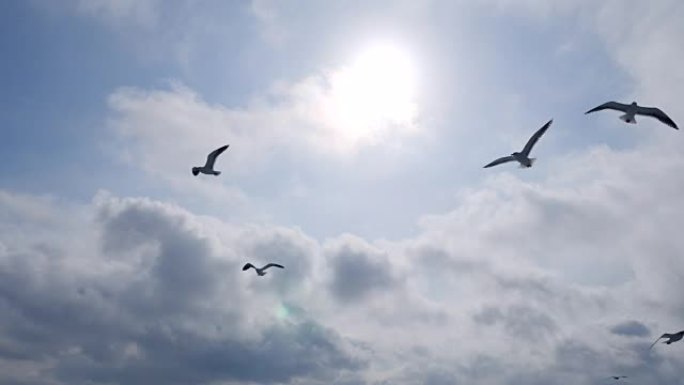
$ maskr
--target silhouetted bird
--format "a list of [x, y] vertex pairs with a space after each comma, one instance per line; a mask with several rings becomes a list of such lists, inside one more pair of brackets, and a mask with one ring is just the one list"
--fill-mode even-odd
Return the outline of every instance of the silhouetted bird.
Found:
[[515, 152], [508, 156], [499, 158], [484, 166], [484, 168], [488, 168], [504, 163], [514, 161], [518, 161], [521, 167], [526, 168], [531, 167], [535, 160], [535, 158], [529, 158], [529, 155], [533, 147], [550, 126], [553, 121], [554, 120], [550, 120], [533, 135], [528, 141], [524, 148], [521, 152]]
[[270, 263], [261, 268], [258, 268], [251, 264], [252, 263], [248, 263], [243, 266], [242, 270], [245, 271], [249, 269], [250, 268], [254, 268], [257, 273], [259, 276], [263, 276], [267, 273], [266, 272], [265, 270], [271, 267], [277, 267], [283, 269], [284, 269], [284, 266], [278, 264], [272, 263]]
[[664, 343], [669, 345], [670, 344], [677, 341], [681, 340], [684, 336], [684, 330], [673, 334], [667, 333], [664, 334], [660, 337], [651, 345], [649, 349], [652, 349], [659, 340], [665, 338], [669, 340], [664, 342]]
[[625, 114], [619, 117], [619, 118], [627, 123], [636, 124], [635, 115], [640, 115], [652, 117], [673, 128], [678, 129], [678, 128], [674, 121], [661, 110], [654, 107], [648, 107], [638, 106], [636, 102], [633, 102], [629, 105], [611, 101], [594, 108], [584, 113], [587, 114], [597, 111], [608, 109], [624, 112]]
[[614, 379], [615, 380], [619, 380], [621, 379], [626, 378], [628, 377], [623, 375], [621, 376], [611, 376], [610, 378]]
[[192, 167], [192, 174], [196, 176], [200, 173], [218, 176], [222, 172], [213, 170], [216, 158], [230, 146], [226, 145], [215, 150], [208, 155], [205, 165], [200, 167]]

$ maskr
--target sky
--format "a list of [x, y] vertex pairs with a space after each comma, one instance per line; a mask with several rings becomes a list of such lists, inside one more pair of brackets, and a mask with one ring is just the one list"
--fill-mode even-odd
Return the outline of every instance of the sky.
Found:
[[[8, 0], [0, 17], [0, 163], [0, 384], [413, 385], [609, 384], [613, 375], [628, 375], [624, 383], [677, 384], [684, 374], [684, 343], [648, 347], [662, 333], [684, 330], [684, 240], [679, 231], [684, 213], [684, 138], [681, 133], [645, 116], [634, 125], [623, 123], [614, 110], [585, 115], [585, 111], [609, 100], [659, 107], [681, 125], [684, 120], [680, 94], [684, 86], [684, 3], [678, 0], [555, 0], [379, 0], [375, 1], [63, 0], [58, 2]], [[531, 134], [551, 118], [554, 122], [533, 150], [534, 167], [524, 170], [511, 163], [483, 170], [487, 162], [521, 149]], [[229, 143], [215, 165], [221, 176], [191, 174], [211, 150]], [[263, 277], [240, 270], [245, 262], [286, 266]]]

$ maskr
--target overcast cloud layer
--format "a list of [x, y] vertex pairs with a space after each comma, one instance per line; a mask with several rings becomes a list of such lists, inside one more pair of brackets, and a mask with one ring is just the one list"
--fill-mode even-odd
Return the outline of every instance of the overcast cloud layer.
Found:
[[[609, 99], [661, 106], [676, 122], [684, 121], [680, 92], [684, 87], [684, 4], [679, 1], [484, 1], [479, 3], [443, 1], [392, 1], [335, 3], [255, 0], [238, 6], [222, 2], [75, 0], [57, 6], [34, 2], [11, 7], [30, 16], [41, 36], [55, 24], [75, 23], [132, 63], [112, 58], [111, 83], [95, 75], [108, 68], [83, 63], [83, 86], [61, 96], [59, 85], [46, 78], [45, 92], [63, 112], [37, 108], [34, 116], [21, 109], [40, 105], [38, 80], [23, 91], [7, 74], [2, 104], [8, 131], [0, 179], [0, 384], [330, 384], [421, 385], [607, 384], [611, 375], [627, 375], [631, 384], [677, 384], [684, 375], [684, 343], [647, 348], [660, 334], [684, 329], [684, 240], [679, 233], [684, 212], [684, 137], [648, 117], [626, 126], [611, 112], [582, 116], [583, 111]], [[381, 35], [404, 43], [417, 59], [421, 89], [400, 117], [368, 114], [356, 129], [341, 121], [335, 107], [353, 64], [346, 55], [365, 40]], [[529, 171], [505, 166], [482, 171], [483, 164], [522, 145], [530, 132], [552, 117], [556, 121], [534, 151], [539, 160]], [[223, 142], [232, 144], [217, 166], [223, 175], [193, 177], [189, 170]], [[244, 263], [282, 263], [286, 268], [262, 276], [240, 270]], [[53, 116], [61, 118], [52, 131], [35, 128]], [[58, 43], [65, 45], [76, 35], [60, 30]], [[25, 31], [29, 43], [42, 40]]]

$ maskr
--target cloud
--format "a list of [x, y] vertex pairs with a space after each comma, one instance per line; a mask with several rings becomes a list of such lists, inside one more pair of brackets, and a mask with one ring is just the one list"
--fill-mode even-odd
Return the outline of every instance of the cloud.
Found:
[[[416, 115], [412, 112], [399, 118], [378, 116], [366, 121], [353, 121], [354, 125], [350, 125], [347, 118], [356, 119], [355, 111], [347, 111], [346, 98], [353, 95], [341, 94], [340, 86], [347, 92], [349, 84], [345, 79], [352, 76], [344, 69], [312, 75], [294, 83], [278, 82], [266, 95], [256, 98], [245, 107], [237, 108], [209, 104], [191, 89], [174, 82], [169, 90], [144, 90], [136, 88], [122, 88], [110, 95], [108, 103], [112, 112], [111, 125], [120, 136], [131, 140], [136, 146], [125, 155], [132, 161], [139, 161], [141, 167], [148, 171], [157, 171], [174, 166], [179, 169], [190, 162], [190, 151], [207, 150], [208, 143], [239, 143], [227, 152], [244, 168], [282, 152], [291, 153], [298, 151], [320, 155], [350, 155], [361, 147], [399, 140], [416, 133]], [[375, 102], [371, 101], [364, 108], [370, 112]], [[174, 142], [173, 150], [161, 150]]]
[[[191, 167], [203, 163], [207, 153], [220, 144], [232, 145], [218, 160], [216, 168], [223, 172], [222, 179], [233, 180], [255, 178], [262, 175], [277, 161], [299, 164], [348, 159], [364, 148], [370, 146], [393, 146], [418, 133], [414, 113], [396, 120], [379, 116], [367, 121], [356, 121], [354, 125], [339, 117], [344, 104], [339, 98], [336, 83], [330, 83], [333, 77], [348, 75], [343, 71], [330, 74], [316, 74], [292, 84], [278, 83], [267, 96], [255, 99], [245, 107], [233, 108], [204, 101], [198, 94], [186, 87], [175, 83], [167, 90], [144, 90], [136, 88], [121, 88], [110, 95], [108, 102], [111, 111], [110, 124], [118, 140], [112, 144], [111, 151], [128, 164], [164, 181], [179, 191], [189, 192], [186, 181]], [[248, 199], [241, 189], [204, 178], [200, 178], [191, 193], [201, 193], [207, 200], [238, 207], [248, 204]], [[373, 103], [365, 103], [365, 108], [370, 109]]]
[[510, 307], [504, 312], [497, 308], [493, 307], [488, 307], [474, 316], [475, 321], [489, 326], [501, 323], [505, 333], [518, 337], [534, 341], [542, 339], [545, 335], [554, 333], [557, 327], [553, 319], [544, 313], [529, 307], [519, 305]]
[[[625, 317], [663, 329], [681, 319], [682, 309], [661, 300], [682, 285], [678, 253], [684, 246], [672, 232], [684, 208], [675, 203], [683, 181], [675, 176], [684, 159], [677, 151], [654, 146], [621, 152], [599, 149], [576, 159], [566, 176], [532, 184], [509, 175], [493, 177], [483, 187], [466, 192], [453, 212], [427, 217], [416, 236], [396, 241], [371, 241], [347, 234], [320, 242], [300, 230], [261, 225], [231, 224], [217, 218], [198, 216], [177, 205], [144, 198], [120, 198], [101, 192], [91, 204], [72, 211], [58, 202], [4, 192], [0, 201], [8, 207], [32, 206], [32, 210], [3, 209], [2, 227], [14, 222], [17, 229], [0, 237], [4, 246], [0, 261], [0, 326], [5, 336], [1, 361], [28, 360], [33, 367], [48, 365], [42, 376], [60, 383], [105, 382], [124, 376], [129, 384], [149, 377], [161, 382], [210, 383], [218, 381], [282, 383], [414, 383], [458, 381], [501, 383], [599, 383], [606, 373], [623, 372], [636, 378], [654, 376], [669, 380], [679, 373], [678, 358], [668, 348], [645, 354], [651, 338], [641, 334], [623, 339]], [[284, 263], [287, 268], [263, 279], [240, 271], [241, 265], [247, 261]], [[266, 372], [241, 369], [254, 360], [269, 361]], [[54, 226], [66, 211], [74, 212], [67, 226]], [[599, 265], [604, 267], [591, 281], [580, 276]], [[612, 271], [624, 265], [631, 273], [614, 279]], [[13, 240], [11, 234], [32, 233], [38, 237]]]
[[[2, 362], [29, 362], [36, 368], [45, 365], [41, 378], [59, 383], [74, 383], [123, 381], [131, 384], [155, 382], [174, 383], [210, 383], [221, 380], [268, 383], [289, 382], [296, 378], [317, 379], [335, 378], [339, 373], [361, 369], [365, 361], [354, 354], [352, 345], [342, 336], [304, 314], [275, 323], [274, 315], [257, 310], [274, 301], [267, 296], [254, 299], [239, 268], [241, 263], [201, 219], [178, 207], [144, 199], [122, 199], [101, 193], [91, 206], [93, 223], [81, 217], [81, 237], [63, 250], [36, 248], [28, 242], [21, 245], [11, 244], [0, 256], [0, 306], [2, 310], [0, 325], [4, 336], [0, 356]], [[44, 224], [29, 217], [21, 225], [26, 232]], [[90, 226], [97, 228], [101, 237], [85, 229]], [[74, 255], [85, 245], [88, 255]], [[32, 200], [19, 196], [16, 200]]]
[[628, 337], [643, 337], [648, 336], [651, 334], [649, 329], [642, 323], [638, 321], [626, 321], [611, 327], [610, 331], [615, 334]]
[[390, 290], [397, 286], [398, 281], [392, 274], [392, 265], [380, 250], [375, 249], [360, 239], [352, 237], [337, 240], [336, 244], [329, 244], [325, 258], [332, 264], [332, 272], [333, 276], [330, 285], [330, 289], [333, 295], [342, 302], [356, 301], [361, 299], [375, 291], [382, 290]]

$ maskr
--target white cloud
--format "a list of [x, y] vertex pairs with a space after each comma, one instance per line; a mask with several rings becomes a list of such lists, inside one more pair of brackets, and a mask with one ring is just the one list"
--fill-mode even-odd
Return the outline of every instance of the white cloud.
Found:
[[[363, 101], [363, 111], [349, 106], [350, 98], [359, 98], [364, 91], [361, 79], [354, 79], [354, 68], [343, 67], [339, 70], [313, 75], [295, 83], [278, 82], [265, 96], [255, 98], [247, 106], [232, 108], [204, 101], [198, 94], [186, 87], [175, 83], [167, 90], [144, 90], [136, 88], [121, 88], [109, 96], [109, 105], [113, 113], [109, 123], [123, 140], [120, 147], [125, 149], [122, 158], [151, 174], [163, 177], [168, 181], [184, 179], [192, 166], [204, 161], [205, 154], [224, 143], [232, 144], [229, 150], [218, 159], [217, 168], [226, 174], [245, 175], [259, 170], [263, 164], [280, 155], [303, 159], [322, 157], [336, 159], [352, 156], [364, 146], [395, 146], [407, 138], [419, 133], [417, 104], [409, 99], [402, 99], [391, 105], [377, 97]], [[382, 115], [364, 114], [378, 105], [385, 107]], [[232, 195], [240, 194], [233, 190]]]

